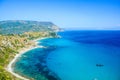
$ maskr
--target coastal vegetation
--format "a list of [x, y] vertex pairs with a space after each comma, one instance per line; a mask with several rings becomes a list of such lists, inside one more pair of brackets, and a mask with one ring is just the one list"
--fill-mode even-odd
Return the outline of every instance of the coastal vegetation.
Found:
[[26, 48], [32, 46], [36, 46], [36, 45], [33, 40], [40, 38], [47, 37], [57, 37], [57, 36], [56, 32], [60, 29], [57, 26], [50, 22], [45, 22], [29, 21], [20, 21], [16, 20], [18, 21], [0, 21], [0, 80], [19, 80], [19, 79], [12, 75], [5, 69], [10, 61], [14, 58], [15, 55], [19, 53], [20, 50], [22, 50], [22, 48]]

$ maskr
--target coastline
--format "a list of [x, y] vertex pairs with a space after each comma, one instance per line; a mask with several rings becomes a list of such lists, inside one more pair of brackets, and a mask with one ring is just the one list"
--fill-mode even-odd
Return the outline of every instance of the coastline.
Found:
[[32, 41], [36, 44], [35, 45], [34, 47], [33, 45], [27, 48], [23, 48], [18, 52], [20, 53], [16, 54], [12, 60], [13, 61], [10, 61], [6, 69], [6, 70], [16, 77], [23, 80], [30, 80], [14, 72], [13, 69], [12, 65], [16, 62], [19, 57], [28, 51], [33, 49], [40, 48], [46, 48], [43, 46], [38, 46], [38, 40], [47, 39], [45, 38], [39, 38]]

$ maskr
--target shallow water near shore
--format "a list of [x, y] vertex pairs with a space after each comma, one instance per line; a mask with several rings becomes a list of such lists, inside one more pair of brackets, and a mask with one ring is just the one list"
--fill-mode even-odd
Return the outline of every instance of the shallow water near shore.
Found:
[[[50, 38], [38, 41], [41, 42], [37, 45], [41, 45], [47, 47], [45, 48], [38, 48], [27, 52], [20, 57], [14, 65], [14, 72], [15, 72], [26, 77], [36, 79], [34, 80], [46, 79], [43, 77], [45, 77], [49, 80], [120, 80], [120, 35], [120, 31], [65, 31], [67, 32], [62, 32], [58, 34], [62, 36], [62, 38]], [[96, 66], [98, 65], [103, 65], [101, 66]]]

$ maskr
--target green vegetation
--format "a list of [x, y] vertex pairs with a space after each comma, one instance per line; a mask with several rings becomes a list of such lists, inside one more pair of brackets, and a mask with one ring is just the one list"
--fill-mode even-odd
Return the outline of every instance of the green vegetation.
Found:
[[31, 21], [17, 20], [9, 20], [7, 21], [0, 21], [0, 33], [5, 34], [21, 34], [27, 32], [40, 32], [43, 31], [41, 32], [46, 31], [58, 31], [59, 29], [57, 26], [50, 22], [45, 22]]
[[5, 69], [8, 64], [14, 57], [19, 51], [21, 49], [27, 47], [33, 46], [37, 45], [32, 41], [35, 39], [37, 39], [43, 37], [57, 37], [56, 31], [59, 30], [58, 27], [53, 24], [49, 22], [45, 22], [29, 21], [1, 21], [0, 24], [0, 80], [20, 80], [18, 79], [5, 70]]

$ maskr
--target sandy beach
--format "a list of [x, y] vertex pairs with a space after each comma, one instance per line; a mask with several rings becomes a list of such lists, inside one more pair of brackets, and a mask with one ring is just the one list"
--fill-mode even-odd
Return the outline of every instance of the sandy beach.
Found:
[[37, 48], [44, 48], [44, 46], [40, 46], [36, 45], [39, 43], [36, 41], [41, 40], [46, 38], [41, 38], [33, 40], [35, 42], [36, 46], [32, 46], [27, 48], [23, 48], [19, 53], [18, 55], [17, 53], [13, 60], [9, 63], [6, 69], [6, 70], [12, 74], [13, 75], [23, 80], [30, 80], [26, 78], [17, 74], [13, 71], [13, 66], [12, 68], [13, 63], [15, 63], [18, 58], [23, 54], [30, 50]]

